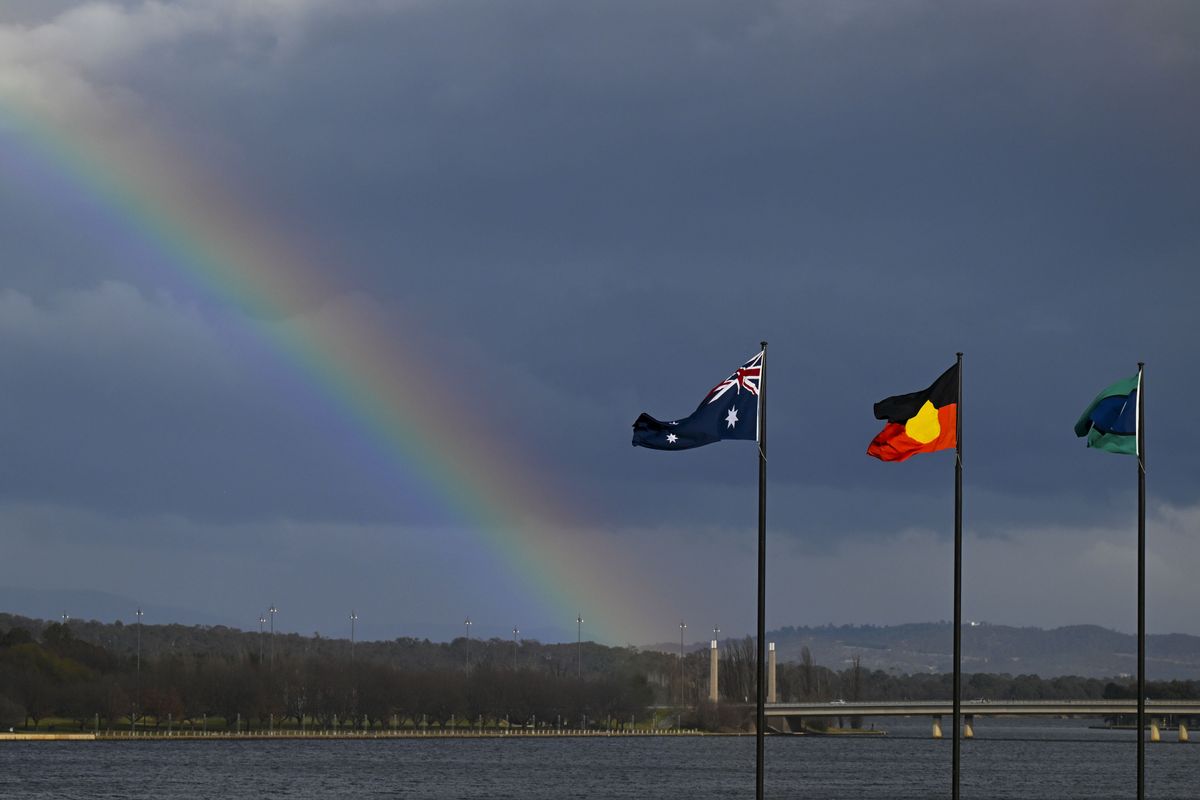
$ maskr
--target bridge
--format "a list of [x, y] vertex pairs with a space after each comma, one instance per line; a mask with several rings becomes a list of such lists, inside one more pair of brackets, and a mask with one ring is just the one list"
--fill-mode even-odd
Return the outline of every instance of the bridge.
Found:
[[[940, 717], [953, 715], [952, 702], [947, 701], [907, 701], [788, 703], [768, 703], [765, 710], [767, 718], [774, 718], [774, 728], [797, 732], [803, 730], [804, 717], [825, 717], [929, 716], [933, 718], [933, 737], [941, 738]], [[1099, 700], [1003, 701], [971, 700], [961, 702], [965, 738], [972, 738], [974, 716], [1098, 716], [1137, 715], [1137, 700]], [[1152, 719], [1151, 740], [1158, 741], [1158, 719], [1166, 717], [1200, 717], [1200, 700], [1146, 700], [1146, 714]], [[1182, 721], [1179, 725], [1179, 741], [1188, 741], [1188, 734]]]
[[[939, 716], [953, 714], [952, 701], [909, 701], [784, 703], [766, 704], [766, 715], [771, 716], [827, 717], [832, 716]], [[1123, 714], [1132, 715], [1137, 713], [1137, 700], [1089, 700], [1013, 701], [963, 700], [961, 704], [961, 713], [974, 715], [1063, 716], [1067, 715], [1104, 716]], [[1200, 716], [1200, 700], [1173, 701], [1147, 700], [1146, 714], [1157, 716]]]
[[[816, 703], [777, 703], [776, 658], [775, 642], [769, 642], [768, 648], [765, 714], [768, 718], [768, 727], [787, 732], [803, 732], [805, 718], [901, 716], [927, 716], [932, 718], [933, 738], [941, 738], [941, 717], [954, 714], [952, 701], [887, 701], [849, 702], [839, 700]], [[1137, 700], [1036, 700], [1030, 701], [977, 699], [961, 701], [960, 706], [963, 724], [963, 736], [973, 738], [974, 716], [1112, 716], [1137, 714]], [[1179, 741], [1188, 742], [1188, 732], [1183, 719], [1200, 717], [1200, 700], [1147, 700], [1145, 706], [1151, 725], [1151, 741], [1159, 741], [1159, 720], [1170, 717], [1179, 718]], [[718, 640], [710, 640], [709, 702], [718, 702]]]

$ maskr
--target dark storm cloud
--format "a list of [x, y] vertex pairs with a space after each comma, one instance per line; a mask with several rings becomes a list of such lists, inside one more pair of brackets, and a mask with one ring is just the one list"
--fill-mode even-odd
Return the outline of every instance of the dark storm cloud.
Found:
[[[1195, 354], [1200, 163], [1199, 14], [1192, 3], [982, 3], [950, 7], [932, 3], [378, 3], [352, 11], [316, 3], [281, 22], [230, 0], [210, 6], [175, 2], [174, 28], [77, 67], [101, 94], [135, 98], [140, 122], [162, 132], [266, 212], [262, 222], [303, 235], [342, 291], [360, 293], [405, 324], [473, 414], [512, 443], [513, 457], [606, 533], [636, 541], [649, 529], [686, 548], [689, 530], [722, 530], [730, 541], [753, 525], [753, 447], [728, 444], [676, 456], [632, 450], [629, 425], [640, 410], [667, 417], [690, 413], [706, 389], [770, 339], [772, 526], [802, 552], [833, 558], [841, 545], [894, 547], [908, 528], [947, 535], [952, 462], [943, 453], [893, 467], [866, 459], [875, 399], [923, 387], [966, 351], [964, 414], [969, 528], [1018, 554], [1036, 530], [1105, 528], [1129, 506], [1133, 463], [1085, 452], [1069, 428], [1095, 392], [1146, 359], [1152, 497], [1175, 509], [1196, 506]], [[6, 242], [5, 287], [46, 314], [64, 291], [97, 294], [108, 279], [139, 287], [148, 313], [134, 358], [91, 359], [43, 346], [4, 354], [18, 460], [1, 482], [12, 500], [236, 518], [287, 517], [415, 523], [434, 518], [418, 475], [373, 484], [336, 407], [288, 405], [296, 374], [232, 354], [248, 321], [157, 275], [155, 257], [108, 248], [104, 227], [60, 235], [65, 200], [0, 183], [0, 230]], [[209, 353], [194, 370], [139, 343], [156, 340], [169, 353]], [[67, 341], [98, 336], [99, 323], [62, 332]], [[174, 294], [167, 304], [147, 300], [165, 285]], [[177, 333], [192, 314], [199, 335]], [[297, 312], [321, 313], [330, 296]]]
[[[355, 84], [326, 119], [291, 140], [280, 157], [312, 163], [328, 147], [359, 153], [320, 179], [316, 210], [336, 196], [356, 211], [324, 222], [332, 237], [356, 236], [360, 280], [461, 310], [445, 335], [487, 339], [487, 353], [544, 377], [561, 393], [532, 397], [509, 385], [510, 403], [527, 411], [527, 433], [588, 482], [631, 476], [623, 497], [645, 480], [742, 482], [728, 452], [691, 454], [665, 471], [655, 455], [622, 453], [628, 420], [638, 411], [685, 414], [708, 385], [749, 353], [759, 335], [772, 339], [773, 474], [783, 481], [878, 489], [898, 485], [930, 501], [936, 466], [883, 473], [860, 454], [876, 427], [868, 408], [880, 396], [923, 386], [963, 348], [968, 354], [969, 484], [1046, 498], [1031, 514], [1055, 514], [1067, 492], [1080, 514], [1091, 485], [1107, 481], [1112, 465], [1081, 457], [1068, 426], [1099, 385], [1150, 359], [1159, 429], [1172, 432], [1156, 490], [1181, 503], [1194, 499], [1186, 465], [1197, 438], [1187, 423], [1195, 274], [1187, 267], [1196, 247], [1185, 221], [1196, 212], [1194, 141], [1200, 127], [1194, 98], [1196, 14], [1183, 5], [1136, 16], [1119, 6], [984, 6], [952, 11], [923, 4], [850, 12], [810, 5], [610, 6], [597, 18], [555, 5], [526, 4], [466, 17], [432, 6], [404, 16], [395, 29], [348, 32], [362, 43], [311, 54], [301, 69], [304, 85]], [[362, 66], [389, 79], [368, 84], [331, 77]], [[829, 513], [872, 526], [887, 523], [868, 508]], [[624, 504], [635, 513], [678, 517], [653, 502]], [[981, 517], [1006, 518], [1005, 502], [981, 507]]]
[[[144, 97], [147, 112], [195, 143], [269, 203], [320, 231], [346, 285], [418, 314], [431, 342], [448, 337], [477, 342], [481, 388], [513, 370], [535, 377], [480, 405], [537, 442], [540, 456], [591, 484], [660, 473], [657, 458], [624, 450], [627, 421], [641, 409], [680, 415], [763, 335], [772, 340], [773, 446], [778, 480], [874, 488], [874, 466], [861, 459], [873, 399], [924, 384], [961, 348], [968, 352], [968, 433], [976, 453], [969, 479], [1035, 493], [1078, 456], [1065, 429], [1100, 381], [1127, 372], [1137, 356], [1152, 360], [1152, 379], [1172, 381], [1196, 327], [1186, 298], [1199, 287], [1190, 270], [1197, 162], [1190, 156], [1200, 105], [1189, 102], [1198, 60], [1185, 32], [1197, 22], [1186, 6], [1136, 16], [1120, 6], [943, 9], [920, 2], [880, 8], [810, 4], [619, 4], [583, 9], [550, 2], [473, 8], [421, 3], [393, 13], [322, 17], [299, 49], [282, 50], [270, 31], [226, 37], [220, 29], [178, 39], [122, 62], [107, 77]], [[726, 454], [703, 454], [678, 467], [684, 481], [702, 474], [735, 482]], [[886, 478], [924, 492], [915, 469]], [[1167, 479], [1157, 487], [1184, 501], [1185, 485]]]
[[125, 284], [107, 283], [96, 288], [58, 295], [43, 305], [13, 291], [0, 294], [0, 329], [7, 344], [0, 356], [2, 374], [15, 376], [0, 400], [6, 447], [11, 456], [0, 463], [0, 480], [6, 500], [85, 507], [113, 514], [182, 514], [191, 518], [230, 521], [286, 516], [320, 520], [336, 518], [363, 520], [391, 518], [401, 509], [411, 522], [429, 521], [429, 503], [405, 486], [413, 477], [402, 472], [381, 480], [375, 473], [374, 451], [350, 422], [332, 412], [321, 392], [278, 363], [278, 353], [263, 348], [264, 325], [221, 315], [212, 319], [168, 296], [149, 297]]

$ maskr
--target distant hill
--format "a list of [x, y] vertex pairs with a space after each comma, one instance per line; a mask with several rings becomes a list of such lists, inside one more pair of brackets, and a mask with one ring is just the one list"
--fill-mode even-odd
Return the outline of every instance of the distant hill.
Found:
[[[1047, 678], [1063, 675], [1104, 678], [1136, 673], [1136, 637], [1090, 624], [1047, 629], [981, 623], [963, 627], [963, 671], [1014, 675], [1032, 674]], [[883, 626], [861, 625], [806, 627], [786, 627], [768, 633], [768, 641], [775, 641], [780, 662], [800, 661], [802, 648], [808, 647], [816, 664], [842, 671], [857, 655], [863, 668], [908, 674], [951, 671], [952, 624], [945, 622]], [[131, 631], [118, 635], [120, 629], [86, 621], [98, 619], [123, 619], [127, 625], [135, 619], [129, 610], [138, 606], [127, 598], [95, 592], [54, 592], [0, 587], [0, 617], [14, 616], [55, 621], [62, 609], [72, 613], [72, 627], [87, 639], [107, 646], [132, 647]], [[148, 624], [144, 646], [152, 649], [188, 645], [191, 649], [257, 647], [256, 630], [232, 628], [195, 610], [163, 606], [145, 606], [148, 621], [174, 620], [175, 624], [159, 625], [152, 634]], [[1149, 635], [1147, 642], [1147, 678], [1151, 680], [1200, 680], [1200, 637], [1184, 634]], [[402, 639], [450, 641], [462, 634], [457, 626], [406, 625]], [[395, 642], [396, 632], [359, 626], [359, 641]], [[648, 645], [643, 649], [678, 654], [679, 641]], [[574, 636], [540, 635], [535, 630], [529, 638], [570, 643]], [[279, 644], [304, 642], [302, 637], [280, 635]], [[688, 652], [709, 646], [706, 641], [685, 645]], [[477, 630], [478, 639], [496, 638]], [[336, 636], [326, 642], [341, 641]]]
[[58, 621], [64, 612], [77, 620], [122, 620], [128, 623], [136, 620], [135, 611], [140, 607], [145, 611], [148, 620], [170, 620], [181, 624], [209, 626], [227, 624], [231, 621], [192, 608], [141, 602], [122, 595], [91, 590], [42, 589], [8, 586], [0, 586], [0, 612], [49, 621]]
[[[215, 627], [222, 627], [257, 632], [256, 612], [235, 618], [225, 614], [211, 613], [191, 606], [162, 604], [138, 600], [128, 596], [92, 590], [42, 589], [0, 585], [0, 612], [39, 620], [56, 621], [66, 612], [72, 620], [134, 623], [136, 619], [135, 611], [140, 607], [144, 610], [146, 624]], [[403, 620], [372, 620], [364, 613], [357, 626], [358, 641], [388, 641], [398, 637], [426, 639], [436, 642], [448, 642], [464, 635], [463, 623], [422, 623]], [[546, 642], [575, 642], [575, 627], [530, 624], [522, 627], [523, 637]], [[471, 633], [478, 638], [508, 638], [510, 629], [507, 625], [490, 625], [477, 621]], [[298, 628], [292, 614], [276, 620], [277, 630], [311, 634], [311, 629]], [[349, 636], [349, 623], [342, 617], [332, 636]]]
[[[1136, 671], [1136, 636], [1092, 625], [1067, 626], [1050, 630], [979, 623], [963, 628], [963, 668], [965, 672], [1035, 674], [1044, 677], [1067, 675], [1101, 678], [1132, 674]], [[864, 668], [904, 673], [950, 672], [952, 663], [952, 624], [941, 622], [883, 626], [787, 627], [768, 633], [768, 641], [775, 641], [779, 661], [799, 661], [803, 647], [808, 647], [816, 663], [839, 671], [859, 657]], [[1200, 637], [1183, 634], [1148, 635], [1147, 640], [1147, 677], [1152, 680], [1200, 679]], [[678, 643], [662, 643], [651, 647], [666, 652], [678, 652]]]

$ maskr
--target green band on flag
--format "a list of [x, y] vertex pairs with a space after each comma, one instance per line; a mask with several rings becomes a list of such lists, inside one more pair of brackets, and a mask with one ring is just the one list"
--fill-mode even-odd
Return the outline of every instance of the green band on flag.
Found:
[[1123, 434], [1105, 433], [1092, 429], [1087, 436], [1088, 447], [1112, 453], [1136, 456], [1138, 454], [1136, 436]]

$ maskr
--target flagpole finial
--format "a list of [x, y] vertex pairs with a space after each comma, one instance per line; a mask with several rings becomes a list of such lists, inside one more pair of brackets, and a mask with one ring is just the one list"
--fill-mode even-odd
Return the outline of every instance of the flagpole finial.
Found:
[[957, 357], [960, 358], [963, 356], [963, 352], [962, 351], [958, 351], [956, 354]]
[[764, 349], [767, 347], [768, 343], [766, 340], [761, 340], [760, 343], [761, 348]]
[[1143, 370], [1144, 364], [1145, 362], [1141, 361], [1137, 362], [1137, 363], [1139, 371]]

